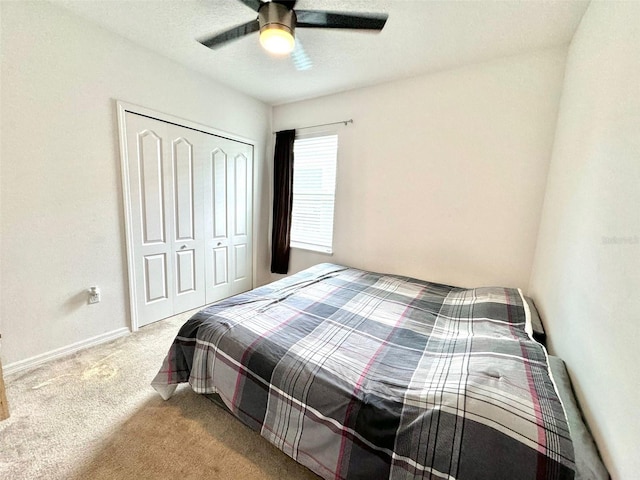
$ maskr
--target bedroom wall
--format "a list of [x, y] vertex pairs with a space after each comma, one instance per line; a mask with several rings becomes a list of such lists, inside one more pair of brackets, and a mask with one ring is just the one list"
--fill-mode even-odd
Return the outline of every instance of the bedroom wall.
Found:
[[334, 254], [330, 256], [294, 249], [291, 255], [290, 274], [319, 262], [342, 263], [375, 271], [398, 273], [461, 286], [500, 285], [527, 288], [529, 280], [555, 127], [567, 48], [561, 47], [315, 99], [275, 107], [273, 113], [274, 131], [353, 118], [353, 125], [338, 127], [339, 147], [334, 238]]
[[613, 479], [636, 479], [640, 470], [638, 406], [640, 402], [640, 372], [635, 361], [640, 341], [640, 24], [640, 2], [591, 2], [570, 46], [558, 124], [531, 283], [531, 292], [540, 310], [551, 340], [551, 350], [565, 360], [580, 402]]
[[[99, 336], [121, 331], [129, 326], [128, 287], [115, 99], [122, 100], [205, 124], [257, 141], [256, 156], [255, 233], [267, 229], [268, 211], [261, 217], [259, 206], [263, 203], [261, 186], [265, 146], [270, 126], [271, 107], [234, 91], [45, 2], [2, 2], [1, 186], [1, 305], [2, 361], [4, 366]], [[102, 289], [102, 303], [87, 306], [86, 288], [97, 283]], [[266, 235], [257, 235], [258, 268], [267, 264]]]

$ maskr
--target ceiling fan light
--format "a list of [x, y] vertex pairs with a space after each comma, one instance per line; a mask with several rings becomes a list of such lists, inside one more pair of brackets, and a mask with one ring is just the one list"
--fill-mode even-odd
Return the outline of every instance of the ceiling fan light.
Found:
[[295, 43], [294, 37], [290, 29], [283, 25], [277, 24], [270, 24], [262, 28], [260, 32], [260, 44], [269, 52], [278, 55], [285, 55], [290, 53], [294, 49]]

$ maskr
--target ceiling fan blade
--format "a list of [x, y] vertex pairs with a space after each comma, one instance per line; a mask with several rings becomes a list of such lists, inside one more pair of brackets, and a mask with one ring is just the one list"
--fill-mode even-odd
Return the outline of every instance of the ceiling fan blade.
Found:
[[210, 37], [198, 41], [202, 44], [212, 49], [216, 48], [231, 41], [235, 40], [259, 30], [259, 22], [256, 20], [249, 21], [251, 22], [236, 26], [228, 30]]
[[299, 71], [304, 71], [310, 69], [313, 65], [312, 61], [306, 52], [299, 37], [296, 38], [294, 50], [291, 53], [291, 58], [293, 62], [295, 68]]
[[388, 18], [388, 14], [355, 14], [334, 12], [322, 11], [296, 10], [296, 27], [303, 28], [328, 28], [351, 29], [376, 30], [382, 30]]
[[258, 12], [260, 8], [264, 3], [263, 1], [259, 0], [239, 0], [239, 1], [255, 11]]

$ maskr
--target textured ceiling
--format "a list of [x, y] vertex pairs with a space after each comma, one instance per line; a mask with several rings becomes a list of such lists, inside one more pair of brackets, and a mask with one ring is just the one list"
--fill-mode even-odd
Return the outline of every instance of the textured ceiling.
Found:
[[383, 31], [379, 34], [339, 30], [297, 29], [296, 34], [314, 65], [310, 70], [297, 71], [290, 58], [271, 57], [259, 45], [256, 33], [216, 50], [209, 50], [195, 40], [256, 18], [255, 12], [236, 0], [188, 0], [178, 1], [156, 0], [52, 0], [52, 2], [164, 56], [172, 59], [269, 104], [280, 104], [492, 59], [568, 43], [571, 39], [587, 6], [587, 1], [493, 0], [455, 1], [361, 0], [299, 0], [296, 9], [389, 13], [389, 19]]

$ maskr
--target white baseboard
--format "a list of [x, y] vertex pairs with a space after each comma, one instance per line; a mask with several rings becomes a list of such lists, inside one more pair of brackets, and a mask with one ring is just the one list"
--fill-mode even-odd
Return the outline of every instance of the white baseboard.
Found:
[[121, 328], [116, 330], [109, 332], [60, 348], [3, 366], [4, 375], [7, 376], [11, 374], [35, 367], [50, 361], [90, 347], [105, 343], [124, 336], [130, 334], [129, 328]]

